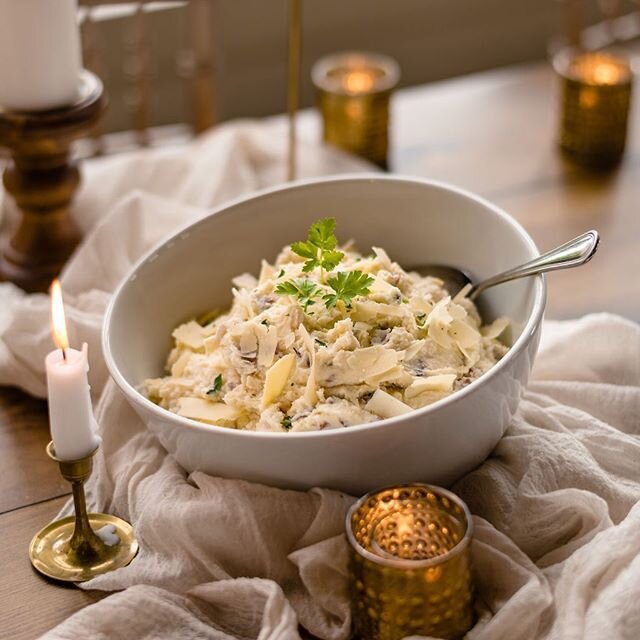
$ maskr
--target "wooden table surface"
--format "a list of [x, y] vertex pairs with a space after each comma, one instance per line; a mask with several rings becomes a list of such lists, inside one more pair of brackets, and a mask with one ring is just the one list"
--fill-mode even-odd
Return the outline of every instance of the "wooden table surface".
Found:
[[[558, 103], [554, 78], [547, 65], [540, 64], [485, 73], [399, 92], [393, 101], [393, 171], [444, 180], [479, 193], [507, 210], [528, 229], [542, 250], [593, 227], [602, 233], [602, 246], [596, 259], [581, 269], [554, 274], [549, 280], [548, 318], [567, 318], [597, 311], [612, 311], [640, 321], [640, 250], [640, 138], [638, 126], [640, 107], [634, 108], [628, 154], [618, 171], [597, 177], [567, 164], [555, 149], [555, 128]], [[43, 451], [49, 437], [45, 403], [5, 387], [0, 393], [0, 530], [3, 540], [0, 550], [0, 637], [15, 640], [35, 638], [78, 609], [99, 599], [102, 594], [50, 583], [32, 572], [26, 552], [30, 537], [57, 513], [70, 489]]]

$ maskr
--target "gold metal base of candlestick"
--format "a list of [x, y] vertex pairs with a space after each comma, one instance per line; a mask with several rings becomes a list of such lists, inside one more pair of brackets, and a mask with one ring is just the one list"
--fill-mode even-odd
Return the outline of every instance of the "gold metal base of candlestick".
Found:
[[92, 459], [98, 447], [86, 457], [77, 460], [69, 461], [57, 459], [52, 441], [47, 447], [47, 454], [59, 464], [62, 474], [72, 485], [75, 511], [75, 515], [63, 518], [46, 526], [34, 536], [29, 547], [29, 556], [34, 569], [55, 580], [81, 582], [129, 564], [139, 550], [132, 526], [125, 521], [113, 515], [98, 513], [87, 514], [83, 484], [92, 472]]
[[[118, 517], [100, 513], [88, 513], [89, 524], [100, 542], [89, 546], [86, 550], [74, 550], [70, 545], [75, 527], [75, 516], [69, 516], [48, 525], [36, 534], [32, 540], [29, 549], [30, 560], [35, 569], [46, 576], [57, 580], [77, 582], [87, 581], [99, 575], [128, 565], [137, 553], [138, 545], [131, 525]], [[106, 544], [112, 541], [116, 544]]]

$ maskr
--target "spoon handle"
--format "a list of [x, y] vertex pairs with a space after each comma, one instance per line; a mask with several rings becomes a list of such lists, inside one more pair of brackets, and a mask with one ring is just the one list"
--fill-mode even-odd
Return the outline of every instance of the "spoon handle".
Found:
[[469, 299], [473, 300], [486, 289], [492, 286], [520, 278], [555, 270], [570, 268], [581, 265], [589, 261], [596, 252], [600, 238], [598, 232], [593, 229], [562, 245], [545, 253], [522, 265], [506, 271], [485, 280], [474, 286], [468, 295]]

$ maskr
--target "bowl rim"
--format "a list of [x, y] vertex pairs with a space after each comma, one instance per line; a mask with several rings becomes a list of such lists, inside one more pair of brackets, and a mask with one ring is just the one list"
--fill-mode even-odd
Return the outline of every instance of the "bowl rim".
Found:
[[262, 189], [225, 202], [198, 219], [180, 226], [169, 236], [158, 242], [140, 257], [124, 276], [112, 294], [102, 324], [102, 348], [104, 360], [111, 377], [126, 397], [164, 421], [169, 419], [176, 424], [191, 429], [222, 434], [234, 438], [282, 438], [293, 440], [301, 438], [352, 437], [361, 432], [424, 418], [443, 407], [462, 401], [468, 395], [484, 386], [510, 364], [528, 345], [542, 321], [546, 300], [546, 281], [544, 275], [536, 276], [532, 310], [519, 337], [503, 357], [488, 371], [465, 387], [429, 405], [398, 416], [340, 429], [294, 432], [253, 431], [207, 424], [181, 416], [159, 406], [147, 398], [122, 375], [110, 350], [110, 331], [112, 315], [120, 294], [135, 273], [151, 257], [185, 231], [191, 229], [217, 215], [230, 214], [232, 209], [247, 201], [268, 197], [279, 192], [302, 189], [319, 184], [341, 182], [365, 182], [410, 183], [456, 193], [485, 207], [513, 229], [535, 253], [539, 253], [537, 246], [522, 225], [506, 212], [486, 199], [467, 190], [442, 181], [401, 174], [382, 174], [371, 172], [361, 172], [302, 179]]

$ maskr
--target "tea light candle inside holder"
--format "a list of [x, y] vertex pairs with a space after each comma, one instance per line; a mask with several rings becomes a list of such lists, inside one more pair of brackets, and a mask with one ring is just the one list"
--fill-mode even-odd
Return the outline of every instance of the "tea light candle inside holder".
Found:
[[323, 123], [323, 139], [327, 142], [369, 160], [383, 168], [387, 168], [388, 163], [390, 96], [399, 79], [399, 67], [394, 60], [386, 56], [369, 53], [346, 52], [323, 58], [316, 63], [312, 70], [312, 79], [317, 91], [317, 100]]
[[631, 100], [633, 72], [629, 61], [624, 55], [607, 52], [586, 52], [567, 49], [558, 53], [554, 59], [554, 67], [561, 81], [562, 102], [560, 122], [559, 145], [566, 155], [579, 164], [596, 169], [608, 169], [618, 164], [624, 152], [626, 142], [628, 117]]
[[470, 514], [465, 504], [451, 492], [434, 486], [417, 483], [384, 489], [367, 494], [352, 506], [347, 516], [346, 527], [350, 548], [350, 587], [352, 602], [353, 629], [355, 637], [370, 640], [395, 640], [414, 635], [456, 639], [462, 637], [473, 625], [473, 589], [471, 579], [469, 545], [473, 528]]

